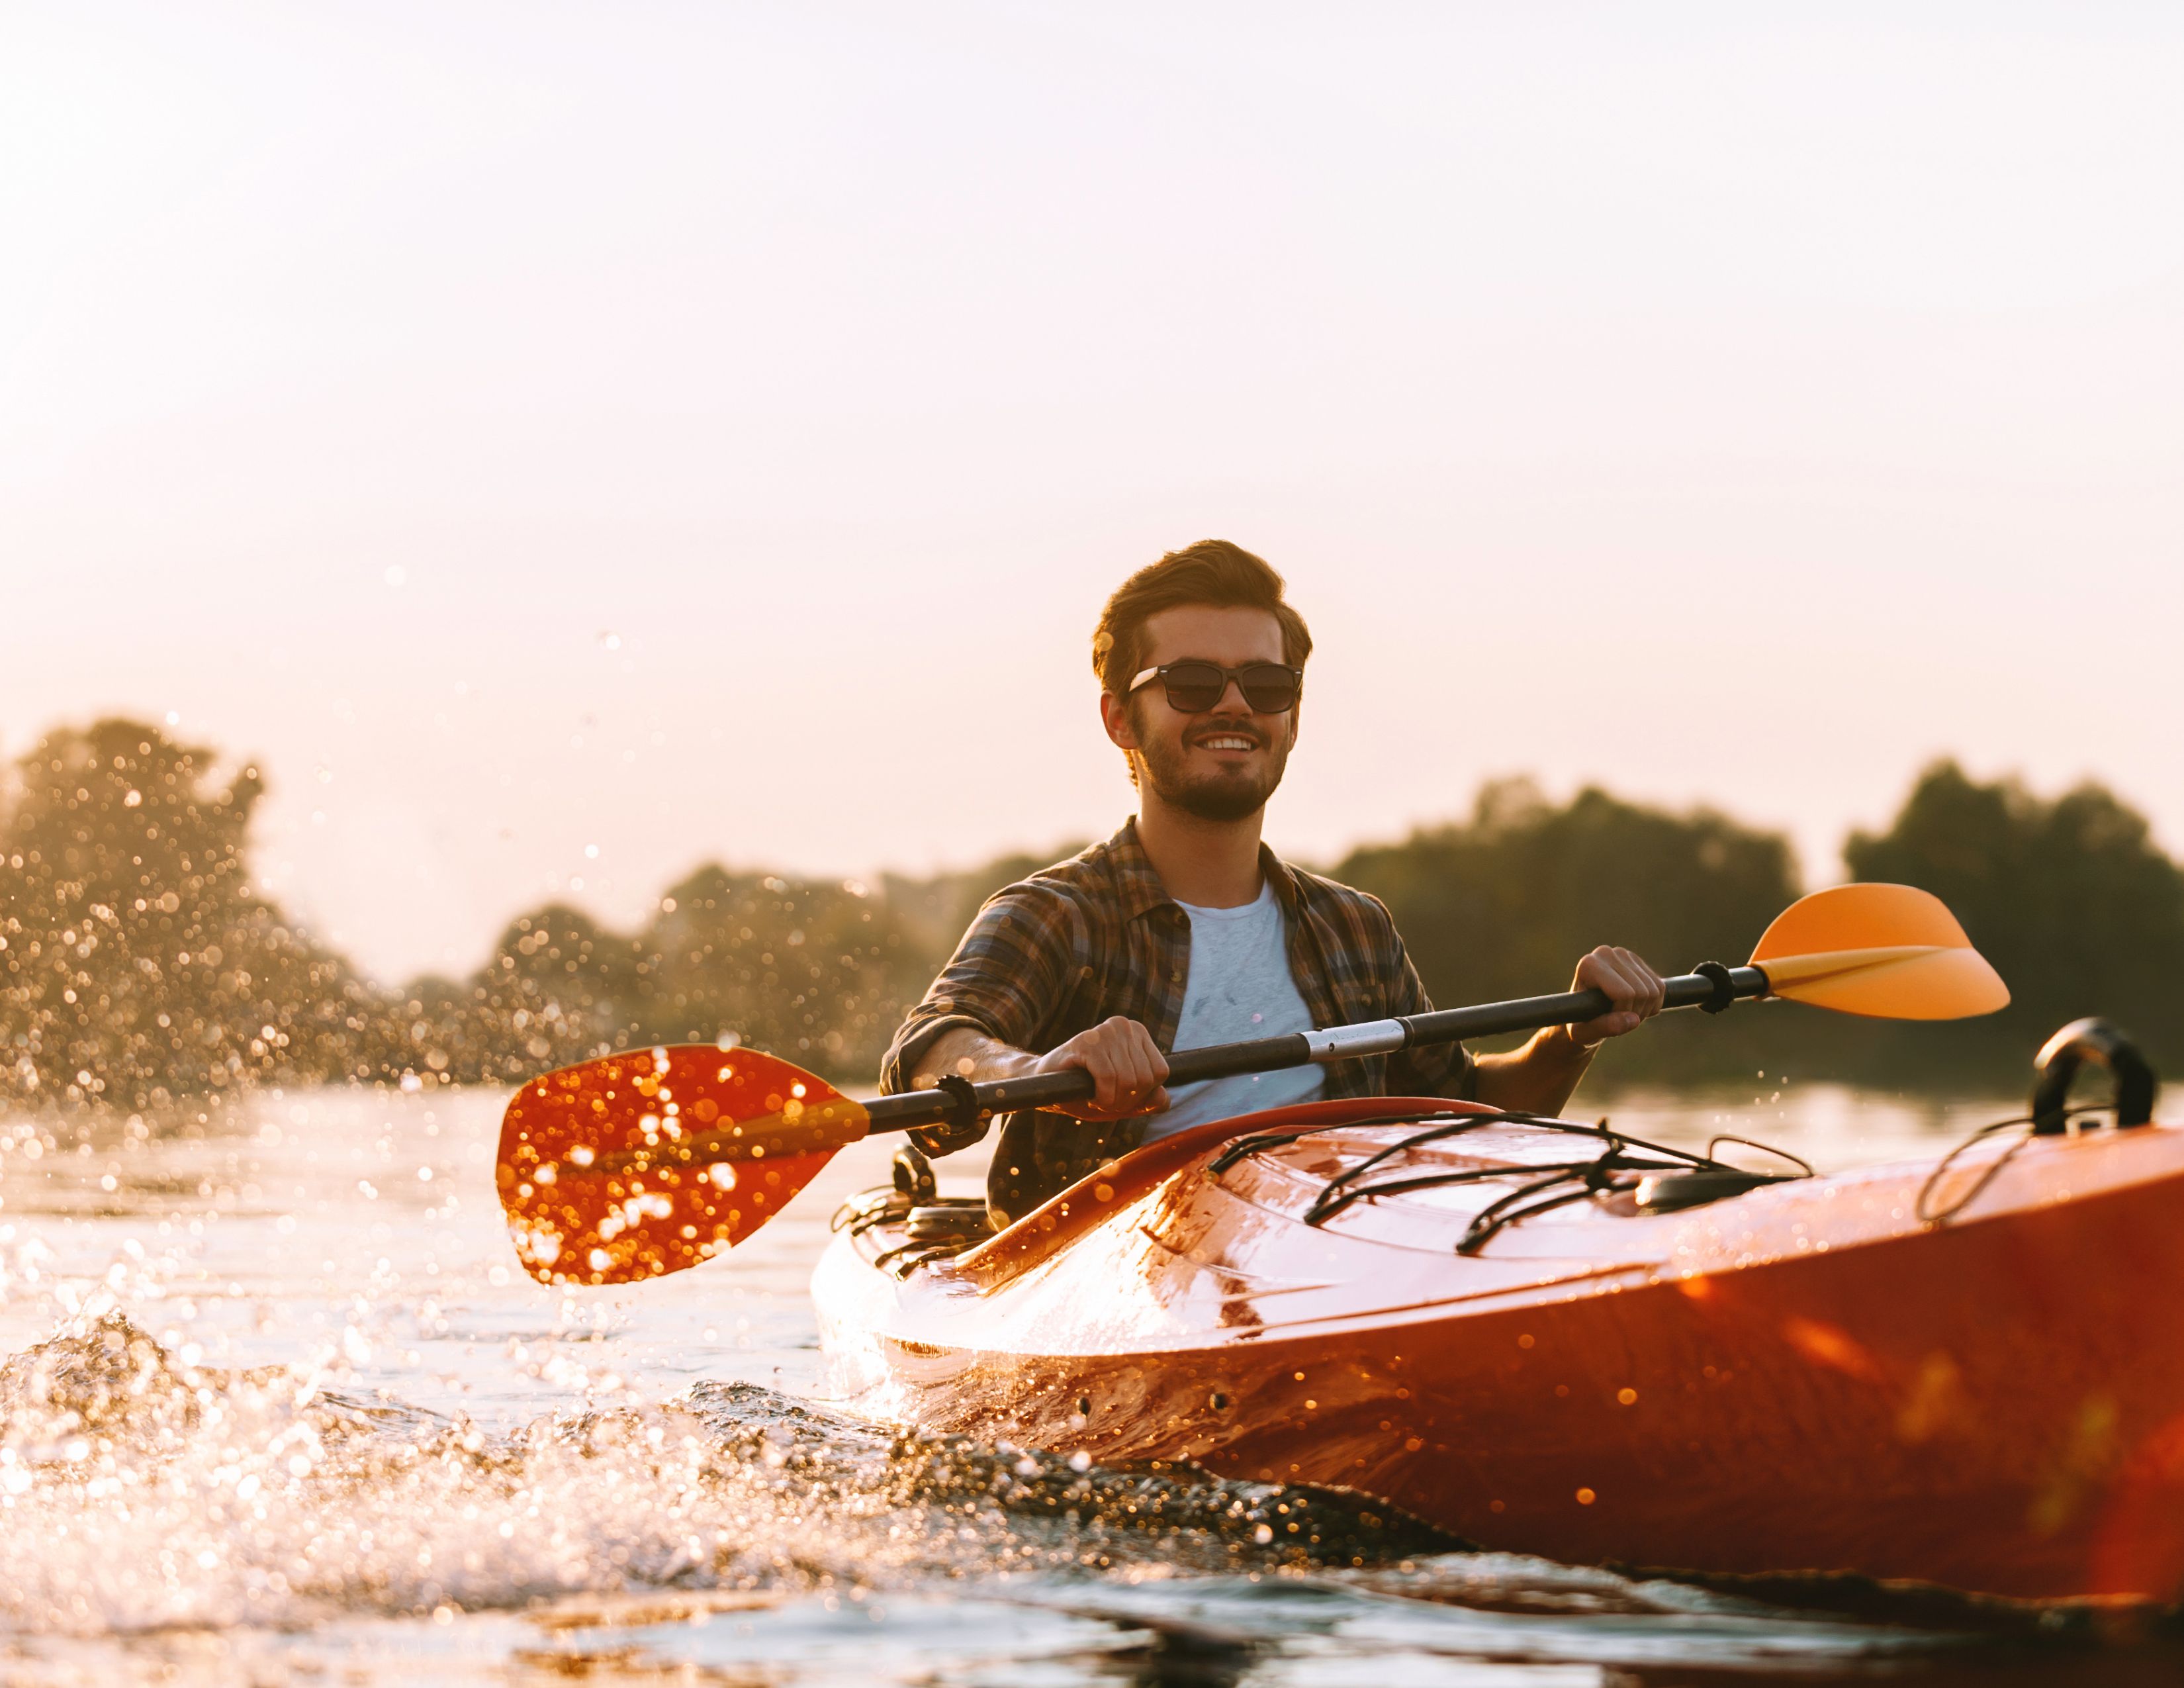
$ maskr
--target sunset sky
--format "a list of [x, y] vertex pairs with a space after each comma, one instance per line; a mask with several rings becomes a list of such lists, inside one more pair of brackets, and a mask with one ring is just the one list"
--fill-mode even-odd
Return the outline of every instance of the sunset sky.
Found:
[[259, 862], [273, 890], [382, 976], [472, 967], [509, 915], [558, 893], [622, 921], [705, 859], [844, 875], [947, 866], [1112, 830], [1130, 794], [1098, 727], [1087, 641], [1101, 599], [1129, 569], [1199, 537], [1232, 538], [1283, 569], [1317, 636], [1300, 745], [1268, 838], [1308, 861], [1464, 811], [1481, 778], [1519, 771], [1679, 805], [1702, 799], [1791, 833], [1816, 883], [1848, 826], [1883, 822], [1920, 765], [1942, 752], [2050, 788], [2088, 773], [2114, 783], [2184, 853], [2184, 8], [2158, 6], [589, 5], [86, 4], [0, 4], [0, 749], [18, 755], [47, 725], [133, 710], [267, 767]]

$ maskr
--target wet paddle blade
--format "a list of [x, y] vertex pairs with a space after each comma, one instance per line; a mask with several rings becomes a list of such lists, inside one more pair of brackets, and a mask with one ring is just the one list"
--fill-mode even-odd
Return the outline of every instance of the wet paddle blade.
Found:
[[1863, 883], [1831, 888], [1801, 899], [1769, 925], [1750, 960], [1766, 972], [1775, 995], [1843, 1012], [1892, 1019], [1946, 1020], [1991, 1013], [2007, 1005], [2010, 994], [1997, 974], [1974, 948], [1947, 907], [1929, 893], [1906, 885]]
[[753, 1050], [694, 1045], [627, 1051], [528, 1081], [510, 1100], [504, 1118], [497, 1170], [499, 1195], [520, 1260], [542, 1284], [604, 1284], [640, 1280], [684, 1269], [738, 1243], [780, 1211], [844, 1145], [865, 1136], [868, 1121], [863, 1106], [794, 1065]]

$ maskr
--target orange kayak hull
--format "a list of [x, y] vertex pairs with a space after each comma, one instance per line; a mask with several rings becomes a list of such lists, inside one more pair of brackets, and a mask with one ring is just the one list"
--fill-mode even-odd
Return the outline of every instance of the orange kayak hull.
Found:
[[[2170, 1602], [2184, 1587], [2184, 1132], [2158, 1126], [2032, 1139], [1950, 1221], [1926, 1225], [1914, 1211], [1933, 1162], [1784, 1183], [1678, 1213], [1644, 1215], [1596, 1198], [1507, 1230], [1470, 1259], [1453, 1249], [1485, 1187], [1358, 1204], [1318, 1227], [1301, 1216], [1327, 1174], [1396, 1139], [1384, 1098], [1221, 1123], [1149, 1147], [967, 1253], [896, 1276], [881, 1256], [900, 1239], [884, 1227], [836, 1240], [814, 1279], [822, 1329], [844, 1388], [868, 1412], [919, 1426], [1117, 1462], [1190, 1458], [1225, 1476], [1341, 1487], [1378, 1497], [1483, 1546], [1582, 1563], [1732, 1574], [1858, 1573], [2008, 1596], [2130, 1596]], [[1285, 1123], [1318, 1123], [1318, 1134], [1210, 1170], [1224, 1139]], [[1940, 1195], [1967, 1190], [1991, 1156], [1951, 1172]]]

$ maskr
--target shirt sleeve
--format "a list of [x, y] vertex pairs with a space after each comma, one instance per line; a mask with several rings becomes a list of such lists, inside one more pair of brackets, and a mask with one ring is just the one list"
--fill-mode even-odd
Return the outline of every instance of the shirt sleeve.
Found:
[[[884, 1095], [903, 1091], [933, 1045], [956, 1027], [969, 1027], [1012, 1047], [1028, 1048], [1061, 1004], [1080, 923], [1072, 900], [1058, 889], [1025, 881], [1000, 891], [982, 907], [952, 956], [900, 1028], [883, 1059], [879, 1083]], [[928, 1155], [944, 1155], [980, 1140], [987, 1129], [983, 1123], [973, 1128], [937, 1125], [909, 1134]]]
[[[1460, 1042], [1418, 1046], [1400, 1051], [1390, 1059], [1388, 1094], [1437, 1095], [1468, 1100], [1476, 1100], [1477, 1073], [1474, 1058]], [[1393, 1015], [1401, 1017], [1432, 1011], [1434, 1006], [1399, 936], [1392, 937], [1399, 970]]]

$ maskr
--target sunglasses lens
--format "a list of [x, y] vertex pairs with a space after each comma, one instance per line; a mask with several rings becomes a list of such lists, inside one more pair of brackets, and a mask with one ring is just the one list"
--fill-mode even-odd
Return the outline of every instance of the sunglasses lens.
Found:
[[1294, 707], [1299, 694], [1298, 676], [1291, 670], [1280, 665], [1262, 664], [1246, 668], [1240, 677], [1240, 687], [1253, 710], [1263, 713], [1283, 713]]
[[1228, 685], [1223, 671], [1212, 664], [1185, 661], [1169, 666], [1162, 677], [1169, 705], [1180, 711], [1195, 713], [1213, 709]]

